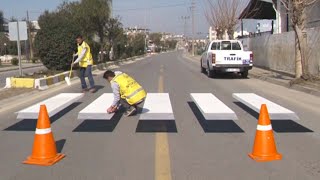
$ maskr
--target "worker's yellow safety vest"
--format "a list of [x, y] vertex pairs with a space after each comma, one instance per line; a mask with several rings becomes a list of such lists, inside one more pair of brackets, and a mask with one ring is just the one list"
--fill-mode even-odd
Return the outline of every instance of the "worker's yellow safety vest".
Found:
[[110, 82], [115, 82], [119, 85], [120, 89], [120, 95], [122, 99], [126, 99], [127, 102], [131, 105], [132, 105], [136, 104], [140, 102], [145, 98], [147, 93], [146, 92], [142, 87], [141, 85], [136, 82], [133, 78], [128, 75], [124, 73], [123, 73], [114, 77], [112, 81]]
[[89, 45], [85, 42], [83, 41], [81, 45], [78, 44], [78, 56], [80, 56], [83, 49], [85, 48], [87, 49], [85, 54], [83, 58], [80, 60], [79, 65], [80, 67], [84, 67], [85, 68], [89, 65], [93, 65], [93, 60], [91, 52]]

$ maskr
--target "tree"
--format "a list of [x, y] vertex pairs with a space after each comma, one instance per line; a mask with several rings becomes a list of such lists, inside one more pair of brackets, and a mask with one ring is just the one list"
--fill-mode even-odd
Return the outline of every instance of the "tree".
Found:
[[152, 33], [149, 35], [149, 39], [156, 45], [159, 46], [162, 38], [162, 34], [160, 33]]
[[[108, 48], [106, 49], [112, 49], [113, 51], [113, 55], [117, 54], [120, 52], [115, 52], [115, 49], [119, 51], [126, 45], [121, 41], [124, 40], [124, 32], [122, 27], [122, 23], [120, 22], [119, 17], [117, 18], [110, 18], [105, 26], [105, 33], [106, 39], [108, 42]], [[111, 56], [110, 59], [111, 61]], [[115, 47], [116, 46], [118, 47]]]
[[132, 56], [140, 55], [144, 54], [145, 44], [145, 35], [142, 33], [140, 33], [136, 35], [133, 39], [131, 43], [132, 51]]
[[3, 32], [4, 30], [4, 25], [3, 27], [4, 23], [4, 18], [3, 13], [4, 12], [0, 11], [0, 32]]
[[75, 37], [79, 32], [79, 27], [72, 19], [72, 14], [65, 12], [67, 11], [54, 12], [50, 13], [47, 11], [39, 17], [39, 25], [41, 28], [37, 34], [35, 41], [35, 47], [40, 58], [42, 62], [48, 69], [55, 70], [66, 70], [70, 68], [72, 57], [73, 52], [75, 49]]
[[226, 31], [230, 39], [233, 39], [234, 31], [239, 21], [238, 17], [244, 7], [245, 4], [243, 0], [207, 0], [207, 10], [205, 11], [205, 15], [208, 22], [212, 27], [216, 30], [218, 39], [223, 39], [223, 36]]
[[[80, 6], [77, 6], [76, 12], [76, 20], [80, 23], [82, 31], [88, 36], [86, 37], [92, 37], [95, 35], [99, 36], [98, 40], [100, 47], [100, 52], [104, 51], [106, 46], [106, 35], [105, 33], [107, 28], [110, 21], [110, 9], [109, 0], [81, 0]], [[103, 61], [104, 57], [104, 54], [102, 53], [101, 54], [101, 58]]]
[[107, 39], [109, 43], [109, 49], [113, 48], [115, 58], [125, 58], [128, 56], [125, 51], [127, 44], [127, 38], [124, 34], [124, 30], [123, 29], [122, 24], [119, 19], [120, 18], [110, 18], [108, 21], [108, 22], [105, 27], [106, 40]]
[[282, 3], [289, 13], [290, 14], [290, 18], [295, 34], [295, 67], [296, 65], [295, 71], [295, 75], [296, 79], [301, 78], [305, 80], [309, 80], [312, 79], [309, 69], [308, 57], [306, 56], [307, 48], [306, 26], [307, 8], [315, 3], [320, 0], [281, 0]]

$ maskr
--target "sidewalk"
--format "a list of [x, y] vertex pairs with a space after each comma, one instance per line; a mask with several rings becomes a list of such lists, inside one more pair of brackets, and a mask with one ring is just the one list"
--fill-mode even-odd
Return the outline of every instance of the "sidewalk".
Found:
[[310, 94], [318, 96], [320, 96], [320, 81], [312, 82], [304, 82], [290, 86], [290, 81], [294, 79], [294, 77], [289, 75], [287, 75], [284, 73], [276, 72], [256, 67], [255, 67], [250, 71], [249, 72], [249, 77], [258, 79], [273, 83], [279, 85], [283, 86]]
[[[0, 72], [4, 72], [9, 71], [18, 70], [19, 68], [19, 66], [14, 66], [10, 64], [11, 65], [6, 66], [6, 64], [1, 64], [5, 66], [3, 67], [4, 66], [0, 66]], [[22, 68], [25, 69], [37, 67], [40, 67], [44, 65], [41, 63], [22, 63]]]
[[[288, 74], [279, 72], [272, 71], [257, 67], [254, 67], [253, 69], [249, 71], [249, 78], [253, 78], [269, 82], [275, 84], [287, 87], [287, 88], [294, 89], [300, 91], [317, 96], [320, 96], [320, 81], [314, 82], [305, 82], [291, 86], [290, 85], [290, 81], [294, 79], [294, 77]], [[200, 61], [201, 56], [192, 56], [188, 54], [185, 54], [186, 57], [193, 60]]]

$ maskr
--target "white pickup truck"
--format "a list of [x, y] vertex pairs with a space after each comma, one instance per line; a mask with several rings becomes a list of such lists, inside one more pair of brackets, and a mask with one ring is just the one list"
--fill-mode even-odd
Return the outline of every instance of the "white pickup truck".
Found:
[[201, 73], [207, 73], [208, 77], [214, 77], [216, 73], [220, 72], [221, 73], [241, 73], [242, 78], [247, 78], [248, 72], [253, 66], [253, 53], [249, 51], [244, 51], [243, 46], [240, 41], [234, 40], [215, 40], [208, 44], [204, 53], [201, 58]]

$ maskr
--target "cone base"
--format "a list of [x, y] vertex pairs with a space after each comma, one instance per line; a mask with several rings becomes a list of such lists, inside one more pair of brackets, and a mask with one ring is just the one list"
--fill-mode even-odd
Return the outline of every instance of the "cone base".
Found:
[[257, 156], [252, 154], [248, 154], [249, 157], [258, 162], [266, 162], [271, 161], [280, 160], [282, 159], [282, 155], [280, 154], [273, 155], [269, 156]]
[[27, 160], [22, 163], [26, 164], [35, 165], [46, 166], [50, 166], [56, 163], [65, 157], [65, 155], [63, 154], [57, 154], [54, 158], [46, 159], [35, 159], [30, 156], [27, 159]]

